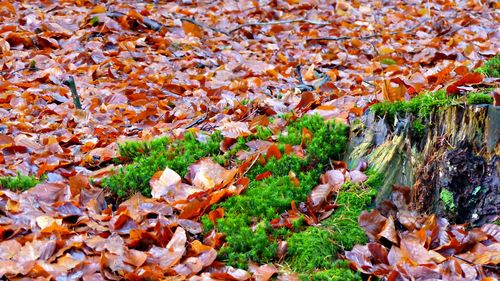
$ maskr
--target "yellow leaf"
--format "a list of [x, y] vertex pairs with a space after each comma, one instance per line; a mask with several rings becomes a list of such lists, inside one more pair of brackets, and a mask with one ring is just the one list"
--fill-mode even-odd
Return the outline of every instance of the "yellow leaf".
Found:
[[19, 213], [20, 209], [20, 205], [19, 202], [8, 199], [6, 206], [6, 210], [14, 214]]
[[105, 7], [101, 5], [97, 5], [99, 6], [95, 6], [90, 12], [90, 14], [96, 14], [105, 13], [106, 11], [106, 7]]
[[422, 8], [418, 10], [418, 14], [421, 16], [429, 16], [430, 14], [430, 9], [426, 8]]
[[394, 49], [387, 47], [382, 47], [379, 51], [380, 55], [382, 55], [382, 56], [390, 54], [394, 52]]
[[50, 226], [55, 223], [58, 225], [61, 225], [62, 223], [62, 219], [55, 219], [51, 217], [46, 215], [43, 215], [36, 218], [37, 225], [42, 229], [46, 228]]

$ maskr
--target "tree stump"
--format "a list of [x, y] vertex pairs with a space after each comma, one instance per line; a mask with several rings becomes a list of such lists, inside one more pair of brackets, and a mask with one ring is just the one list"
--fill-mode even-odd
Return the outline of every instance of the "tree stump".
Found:
[[421, 212], [435, 213], [457, 223], [468, 223], [478, 225], [499, 220], [500, 198], [499, 162], [500, 156], [500, 107], [491, 105], [461, 105], [434, 109], [427, 121], [424, 135], [417, 135], [412, 127], [414, 116], [408, 114], [402, 118], [396, 118], [393, 124], [388, 124], [385, 118], [380, 118], [369, 112], [363, 116], [357, 124], [351, 125], [351, 140], [345, 160], [350, 168], [357, 166], [360, 161], [367, 161], [373, 169], [384, 175], [384, 181], [379, 190], [376, 202], [379, 203], [391, 197], [393, 184], [409, 186], [412, 191], [411, 209]]

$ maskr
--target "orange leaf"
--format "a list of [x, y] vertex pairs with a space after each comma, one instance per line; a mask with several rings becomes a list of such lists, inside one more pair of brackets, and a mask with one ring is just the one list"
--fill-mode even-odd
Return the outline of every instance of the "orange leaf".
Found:
[[289, 177], [293, 184], [297, 187], [300, 185], [300, 182], [296, 176], [296, 175], [293, 171], [289, 171], [288, 177]]
[[198, 26], [190, 22], [184, 21], [183, 20], [182, 24], [185, 34], [191, 34], [196, 37], [201, 38], [203, 35], [203, 30]]
[[308, 69], [305, 74], [304, 76], [304, 80], [309, 81], [311, 81], [315, 79], [314, 70], [315, 66], [313, 63]]
[[144, 20], [142, 15], [137, 12], [137, 11], [132, 9], [132, 10], [129, 11], [127, 16], [132, 19], [134, 19], [140, 22], [144, 22], [142, 21]]
[[269, 159], [272, 157], [274, 157], [278, 160], [281, 159], [282, 155], [278, 147], [274, 144], [270, 146], [267, 151], [266, 157]]
[[97, 5], [99, 6], [96, 6], [88, 13], [93, 14], [98, 14], [105, 13], [106, 11], [106, 7], [102, 5]]
[[[4, 16], [5, 15], [10, 15], [10, 14], [14, 15], [16, 14], [16, 10], [14, 6], [8, 1], [4, 1], [0, 2], [0, 15]], [[3, 12], [6, 11], [7, 11], [7, 13]]]
[[482, 82], [483, 80], [483, 76], [479, 73], [469, 73], [465, 75], [462, 78], [451, 85], [447, 87], [446, 91], [450, 94], [457, 94], [459, 91], [458, 87], [465, 85], [472, 84], [477, 84]]
[[314, 101], [314, 94], [311, 92], [304, 92], [302, 95], [300, 102], [299, 102], [295, 108], [299, 110], [306, 108], [311, 105]]
[[222, 208], [218, 208], [214, 210], [209, 212], [209, 218], [211, 222], [215, 225], [217, 225], [217, 224], [216, 220], [224, 217], [224, 209]]
[[310, 142], [311, 141], [313, 136], [311, 132], [306, 128], [302, 128], [302, 143], [301, 145], [303, 146]]
[[273, 174], [269, 171], [267, 171], [265, 172], [260, 174], [256, 176], [255, 180], [259, 180], [258, 181], [266, 178], [271, 176]]

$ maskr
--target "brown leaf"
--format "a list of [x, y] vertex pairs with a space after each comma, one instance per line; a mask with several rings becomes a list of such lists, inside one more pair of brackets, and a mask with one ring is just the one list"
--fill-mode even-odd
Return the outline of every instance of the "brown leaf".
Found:
[[278, 272], [277, 268], [273, 265], [269, 264], [258, 266], [254, 263], [250, 263], [249, 267], [249, 271], [253, 274], [253, 278], [257, 281], [266, 281], [270, 280], [272, 276]]
[[165, 248], [154, 246], [148, 251], [148, 260], [150, 259], [156, 263], [160, 266], [162, 270], [166, 270], [179, 263], [186, 250], [185, 246], [187, 241], [186, 232], [181, 227], [177, 227], [177, 228], [173, 236]]
[[[174, 193], [176, 188], [178, 184], [180, 184], [182, 180], [180, 176], [174, 171], [167, 167], [162, 171], [160, 171], [154, 174], [150, 181], [151, 190], [151, 194], [153, 198], [160, 198], [166, 195], [170, 192], [170, 193]], [[176, 195], [168, 194], [174, 197]]]
[[377, 241], [377, 238], [387, 222], [387, 219], [380, 214], [377, 210], [372, 210], [371, 212], [363, 211], [358, 219], [359, 226], [364, 229], [371, 242], [372, 241]]

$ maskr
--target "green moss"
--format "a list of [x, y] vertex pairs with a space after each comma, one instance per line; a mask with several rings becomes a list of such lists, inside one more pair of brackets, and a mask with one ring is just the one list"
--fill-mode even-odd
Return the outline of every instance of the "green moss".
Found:
[[308, 227], [305, 231], [293, 234], [288, 240], [288, 260], [292, 269], [297, 272], [311, 272], [318, 269], [327, 270], [331, 269], [339, 251], [343, 250], [350, 249], [356, 244], [361, 244], [366, 242], [366, 236], [364, 230], [359, 227], [357, 219], [361, 212], [370, 207], [375, 196], [377, 188], [382, 177], [379, 173], [370, 172], [365, 188], [352, 184], [345, 184], [339, 193], [336, 201], [340, 206], [330, 217], [322, 222], [320, 227]]
[[456, 208], [453, 195], [449, 190], [443, 188], [440, 193], [440, 198], [442, 203], [445, 210], [445, 211], [453, 213], [455, 212]]
[[412, 124], [412, 133], [414, 137], [418, 139], [422, 139], [425, 135], [426, 130], [426, 126], [419, 120], [415, 120]]
[[301, 280], [324, 281], [342, 281], [346, 280], [353, 281], [361, 281], [362, 279], [359, 273], [352, 271], [349, 267], [349, 261], [337, 260], [330, 269], [318, 271], [307, 274], [301, 274], [300, 277]]
[[500, 54], [497, 54], [486, 62], [484, 65], [476, 69], [475, 71], [489, 77], [500, 77]]
[[330, 268], [333, 263], [336, 259], [336, 254], [341, 249], [334, 239], [334, 230], [328, 227], [320, 226], [309, 227], [305, 230], [294, 234], [287, 240], [288, 244], [287, 260], [288, 260], [292, 269], [297, 272], [310, 272], [316, 269]]
[[471, 94], [467, 95], [467, 104], [471, 105], [480, 104], [493, 104], [493, 98], [490, 94], [484, 93], [469, 93]]
[[221, 133], [214, 133], [204, 142], [197, 140], [195, 135], [191, 133], [187, 133], [183, 139], [171, 141], [165, 138], [160, 138], [147, 143], [145, 142], [129, 142], [120, 146], [120, 152], [121, 156], [134, 159], [133, 163], [124, 167], [116, 174], [103, 180], [103, 186], [109, 189], [120, 198], [125, 198], [137, 192], [141, 192], [144, 196], [151, 196], [151, 191], [149, 185], [150, 178], [158, 171], [168, 167], [175, 171], [182, 176], [186, 174], [189, 166], [201, 158], [206, 156], [217, 155], [219, 152], [219, 144], [222, 139]]
[[119, 145], [119, 152], [120, 156], [128, 160], [132, 160], [136, 158], [142, 158], [152, 154], [152, 153], [161, 151], [166, 150], [167, 144], [172, 141], [165, 137], [161, 137], [147, 142], [141, 141], [128, 141], [124, 143]]
[[[280, 214], [290, 209], [292, 201], [299, 202], [305, 201], [312, 188], [318, 184], [319, 177], [326, 167], [330, 158], [338, 158], [346, 147], [347, 126], [341, 124], [327, 123], [319, 116], [306, 116], [291, 123], [285, 132], [278, 137], [278, 148], [286, 143], [294, 145], [306, 142], [307, 159], [302, 159], [294, 155], [285, 155], [279, 160], [274, 158], [268, 159], [265, 165], [255, 164], [247, 174], [251, 181], [245, 193], [238, 196], [232, 197], [214, 207], [220, 207], [224, 209], [225, 216], [217, 221], [218, 231], [226, 234], [226, 244], [219, 250], [219, 256], [231, 265], [245, 268], [250, 260], [259, 263], [266, 263], [272, 261], [276, 258], [277, 244], [278, 239], [283, 239], [291, 235], [292, 231], [284, 228], [274, 230], [269, 223], [273, 219], [278, 218]], [[300, 182], [300, 186], [295, 186], [288, 176], [290, 171], [294, 172]], [[259, 181], [254, 178], [265, 172], [271, 172], [272, 176]], [[206, 217], [201, 219], [206, 231], [213, 226]], [[307, 128], [312, 136], [303, 135], [303, 128]], [[300, 227], [300, 222], [298, 221], [293, 224], [295, 229]]]
[[257, 126], [255, 135], [257, 139], [265, 140], [272, 136], [273, 134], [270, 129], [262, 126]]
[[40, 182], [38, 179], [33, 176], [25, 176], [18, 173], [16, 176], [12, 177], [1, 177], [0, 180], [0, 188], [5, 189], [9, 189], [15, 191], [24, 191], [29, 189], [35, 186], [36, 185]]
[[445, 91], [442, 90], [431, 93], [425, 93], [417, 96], [407, 101], [393, 102], [383, 102], [374, 104], [371, 108], [377, 116], [386, 117], [389, 123], [393, 123], [396, 117], [403, 117], [408, 113], [413, 114], [417, 119], [422, 121], [428, 119], [432, 111], [437, 108], [451, 106], [459, 103], [452, 97], [448, 97]]

